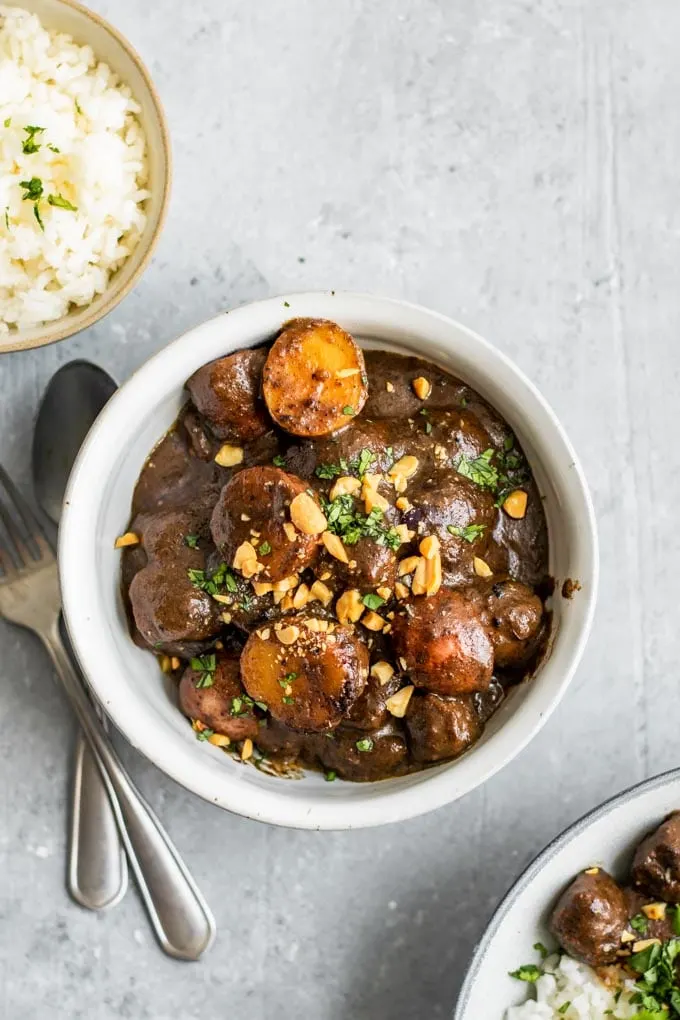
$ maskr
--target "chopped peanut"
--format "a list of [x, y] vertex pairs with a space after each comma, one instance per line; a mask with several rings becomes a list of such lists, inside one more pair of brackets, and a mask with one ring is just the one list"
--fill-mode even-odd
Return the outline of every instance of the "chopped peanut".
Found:
[[329, 621], [317, 618], [312, 618], [304, 621], [304, 626], [311, 632], [327, 632], [330, 626]]
[[433, 559], [440, 550], [440, 545], [438, 537], [435, 535], [430, 535], [423, 538], [419, 545], [419, 552], [427, 559]]
[[232, 614], [229, 612], [223, 612], [221, 615], [221, 618], [225, 624], [230, 624], [232, 620]]
[[289, 542], [294, 542], [297, 538], [297, 531], [294, 524], [290, 521], [286, 521], [283, 525], [283, 529]]
[[223, 467], [233, 467], [243, 462], [244, 456], [244, 452], [242, 448], [228, 444], [224, 444], [217, 453], [214, 459], [217, 464]]
[[233, 597], [230, 595], [216, 593], [212, 595], [213, 599], [219, 603], [227, 605], [231, 605], [233, 602]]
[[665, 918], [666, 910], [666, 903], [662, 902], [656, 902], [641, 907], [642, 911], [648, 919], [656, 921], [662, 920]]
[[389, 506], [388, 502], [378, 491], [378, 485], [382, 479], [380, 475], [370, 474], [368, 473], [364, 475], [361, 490], [361, 497], [364, 501], [365, 511], [368, 515], [374, 507], [377, 507], [384, 512]]
[[370, 671], [370, 675], [376, 678], [382, 686], [388, 683], [394, 674], [394, 669], [392, 665], [384, 660], [380, 660], [372, 665]]
[[597, 875], [599, 872], [599, 867], [594, 867], [586, 869], [584, 873], [588, 875]]
[[398, 565], [398, 576], [404, 576], [413, 573], [416, 569], [420, 561], [420, 556], [413, 556], [407, 557], [401, 560]]
[[386, 586], [381, 586], [376, 589], [377, 594], [385, 601], [389, 600], [392, 594], [392, 589]]
[[217, 733], [213, 733], [209, 738], [208, 736], [208, 741], [215, 746], [222, 747], [229, 746], [231, 742], [229, 737], [225, 735]]
[[494, 574], [492, 570], [484, 560], [478, 557], [473, 557], [473, 565], [475, 573], [479, 576], [485, 578], [490, 577]]
[[332, 501], [338, 497], [344, 495], [358, 493], [361, 487], [360, 479], [349, 476], [341, 476], [336, 480], [329, 493], [329, 499]]
[[525, 491], [518, 489], [510, 493], [502, 505], [507, 514], [514, 519], [520, 519], [524, 518], [526, 512], [528, 496]]
[[405, 455], [392, 465], [388, 472], [388, 476], [392, 481], [397, 492], [403, 492], [406, 487], [406, 481], [414, 475], [417, 470], [419, 465], [419, 461], [417, 457], [409, 455]]
[[624, 931], [621, 936], [620, 942], [625, 943], [632, 942], [636, 940], [636, 935], [631, 932]]
[[290, 503], [290, 516], [293, 523], [302, 533], [309, 535], [318, 535], [327, 528], [327, 520], [315, 499], [306, 492], [301, 492]]
[[293, 596], [289, 593], [284, 593], [282, 599], [280, 603], [280, 608], [283, 613], [288, 612], [293, 609]]
[[658, 938], [650, 938], [637, 941], [632, 946], [633, 953], [639, 953], [654, 945], [661, 945], [661, 940]]
[[336, 370], [335, 375], [338, 378], [348, 378], [360, 374], [360, 368], [346, 368], [342, 369]]
[[264, 567], [264, 565], [256, 560], [248, 560], [241, 566], [241, 572], [244, 577], [248, 579], [260, 572]]
[[401, 718], [405, 716], [411, 697], [415, 689], [412, 684], [402, 688], [385, 701], [385, 707], [394, 717]]
[[115, 549], [133, 546], [139, 544], [141, 540], [139, 536], [132, 532], [127, 532], [115, 540], [114, 547]]
[[361, 594], [357, 589], [347, 589], [338, 599], [336, 605], [336, 614], [340, 623], [345, 624], [357, 622], [363, 614], [365, 607], [362, 601]]
[[361, 622], [368, 629], [372, 631], [381, 631], [386, 625], [386, 620], [376, 613], [372, 611], [370, 611], [364, 615]]
[[425, 578], [426, 590], [426, 595], [430, 596], [435, 594], [440, 589], [442, 581], [441, 557], [438, 551], [432, 558], [426, 560]]
[[343, 563], [349, 563], [349, 558], [340, 538], [329, 531], [324, 531], [322, 535], [322, 541], [329, 554]]
[[170, 662], [172, 671], [179, 670], [181, 663], [180, 659], [176, 656], [172, 656]]
[[257, 596], [262, 596], [273, 591], [273, 583], [269, 582], [262, 582], [252, 581], [252, 586]]
[[396, 582], [395, 587], [395, 596], [400, 600], [406, 599], [409, 595], [409, 591], [408, 587], [401, 582]]
[[245, 513], [241, 513], [240, 518], [241, 516], [241, 521], [245, 522], [249, 522], [251, 519], [249, 515]]
[[401, 524], [396, 526], [394, 530], [398, 535], [402, 544], [404, 544], [408, 542], [413, 538], [414, 532], [408, 528], [406, 524]]
[[404, 512], [409, 511], [412, 507], [412, 505], [406, 496], [401, 496], [395, 500], [395, 504], [396, 508]]
[[292, 574], [277, 582], [273, 582], [272, 587], [275, 592], [286, 592], [296, 587], [299, 580], [298, 574]]
[[299, 627], [292, 624], [284, 627], [275, 628], [275, 634], [279, 641], [286, 646], [291, 645], [299, 638], [300, 632]]
[[432, 391], [432, 383], [426, 378], [421, 376], [413, 379], [411, 385], [417, 397], [421, 400], [426, 400], [430, 395]]
[[259, 638], [264, 641], [268, 640], [270, 636], [271, 632], [270, 628], [264, 628], [256, 632]]
[[273, 590], [273, 599], [274, 605], [279, 605], [285, 597], [285, 592]]
[[246, 738], [243, 743], [240, 756], [242, 761], [246, 761], [252, 756], [254, 747], [252, 739]]
[[333, 592], [322, 581], [316, 580], [312, 585], [310, 591], [312, 598], [320, 601], [324, 606], [328, 606], [333, 597]]
[[235, 553], [232, 565], [236, 570], [241, 570], [244, 564], [249, 561], [257, 561], [257, 553], [252, 543], [245, 541], [239, 545]]
[[171, 659], [168, 655], [163, 655], [160, 659], [160, 667], [162, 672], [166, 674], [171, 671]]
[[385, 385], [386, 391], [391, 393], [394, 392], [394, 386], [390, 381], [386, 381]]
[[302, 609], [310, 599], [310, 590], [307, 584], [303, 583], [298, 586], [293, 596], [293, 607], [296, 609]]
[[413, 595], [423, 595], [427, 593], [427, 567], [428, 561], [423, 557], [419, 557], [417, 565], [414, 573], [411, 590]]

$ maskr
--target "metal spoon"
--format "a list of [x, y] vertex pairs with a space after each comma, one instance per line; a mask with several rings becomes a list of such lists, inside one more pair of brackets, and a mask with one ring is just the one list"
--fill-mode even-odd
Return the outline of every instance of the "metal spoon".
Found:
[[[98, 414], [117, 388], [115, 381], [101, 368], [83, 360], [76, 360], [62, 367], [50, 380], [38, 412], [33, 440], [32, 459], [34, 490], [41, 508], [55, 524], [59, 523], [67, 481], [78, 451]], [[73, 768], [73, 784], [68, 869], [68, 887], [73, 898], [87, 909], [100, 910], [117, 904], [125, 894], [128, 884], [127, 861], [107, 790], [89, 744], [79, 729]], [[66, 630], [62, 627], [62, 635], [67, 641]]]
[[[158, 940], [165, 952], [176, 959], [197, 960], [210, 948], [216, 935], [215, 921], [204, 899], [174, 845], [149, 806], [143, 799], [126, 773], [75, 672], [61, 641], [53, 640], [48, 645], [65, 688], [92, 745], [96, 749], [94, 757], [103, 779], [119, 832]], [[57, 399], [54, 393], [49, 397], [52, 410], [51, 428], [46, 424], [36, 431], [35, 447], [39, 446], [46, 429], [45, 449], [52, 448], [51, 432], [64, 428], [65, 403], [76, 405], [80, 389], [76, 373], [97, 371], [94, 366], [76, 362], [64, 367], [51, 381], [56, 392], [58, 378], [65, 378], [64, 395]], [[42, 484], [36, 490], [46, 497], [46, 504], [61, 509], [59, 493], [43, 491]], [[41, 409], [47, 422], [48, 393]], [[41, 455], [34, 449], [34, 464], [41, 465]], [[57, 458], [63, 472], [67, 460]], [[50, 456], [41, 470], [49, 469]]]

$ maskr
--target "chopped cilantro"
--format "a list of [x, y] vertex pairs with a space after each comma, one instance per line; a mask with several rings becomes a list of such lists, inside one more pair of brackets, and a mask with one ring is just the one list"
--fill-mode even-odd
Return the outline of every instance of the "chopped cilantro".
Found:
[[430, 421], [426, 421], [424, 426], [424, 430], [427, 435], [431, 434], [432, 430], [433, 427], [431, 422]]
[[194, 534], [188, 534], [184, 536], [184, 542], [187, 547], [194, 549], [198, 549], [198, 536]]
[[537, 965], [532, 964], [522, 966], [517, 970], [513, 972], [509, 972], [510, 976], [518, 980], [530, 983], [535, 983], [542, 974], [541, 970]]
[[289, 672], [284, 678], [284, 680], [288, 683], [293, 682], [298, 677], [298, 673], [296, 672]]
[[545, 946], [540, 942], [538, 942], [533, 945], [534, 950], [539, 953], [539, 954], [543, 960], [549, 955], [549, 952]]
[[640, 934], [646, 934], [648, 927], [648, 919], [641, 913], [634, 916], [629, 922], [632, 929]]
[[286, 463], [285, 459], [281, 454], [274, 456], [272, 463], [276, 466], [280, 468], [284, 467]]
[[370, 610], [376, 610], [385, 604], [385, 600], [376, 594], [372, 593], [368, 593], [362, 597], [362, 603]]
[[9, 128], [11, 124], [11, 117], [9, 117], [4, 120], [4, 126], [5, 128]]
[[374, 745], [372, 738], [362, 738], [356, 742], [356, 747], [359, 752], [368, 752], [372, 751]]
[[557, 1012], [562, 1015], [566, 1014], [571, 1004], [571, 1001], [566, 1001], [563, 1005], [558, 1008]]
[[83, 114], [83, 111], [77, 99], [75, 101], [75, 108], [77, 113], [81, 115]]
[[77, 211], [77, 208], [60, 194], [50, 194], [47, 199], [49, 204], [52, 206], [75, 212]]
[[498, 484], [499, 477], [497, 469], [491, 462], [495, 453], [494, 449], [490, 448], [472, 461], [463, 454], [455, 466], [458, 473], [467, 478], [480, 487], [495, 489]]
[[232, 698], [231, 715], [236, 716], [242, 714], [243, 706], [243, 698], [237, 696]]
[[26, 191], [21, 200], [37, 201], [43, 196], [43, 184], [41, 179], [37, 177], [33, 177], [29, 180], [20, 182], [19, 186]]
[[8, 208], [5, 209], [4, 217], [6, 229], [9, 230], [10, 228], [8, 212]]
[[354, 475], [361, 478], [365, 475], [377, 457], [369, 448], [363, 448], [357, 457], [349, 461], [341, 457], [337, 463], [323, 463], [317, 466], [315, 473], [319, 478], [329, 480], [341, 475]]
[[46, 147], [54, 153], [59, 154], [60, 154], [60, 149], [52, 143], [48, 143]]
[[40, 227], [41, 231], [45, 232], [44, 231], [44, 225], [40, 214], [38, 201], [34, 202], [34, 216]]
[[325, 773], [325, 780], [328, 782], [332, 782], [337, 778], [337, 774], [335, 770], [331, 770]]
[[351, 405], [346, 405], [342, 410], [343, 415], [350, 416], [354, 415], [355, 413], [354, 409]]
[[674, 934], [680, 936], [680, 905], [676, 905], [671, 908], [671, 913], [672, 925]]
[[378, 544], [396, 550], [402, 544], [399, 534], [394, 527], [386, 527], [383, 523], [383, 511], [375, 506], [368, 515], [356, 509], [355, 502], [351, 494], [344, 494], [331, 501], [323, 500], [323, 507], [328, 525], [328, 530], [339, 536], [346, 545], [355, 545], [363, 537], [371, 538]]
[[266, 712], [268, 711], [268, 707], [266, 703], [259, 701], [255, 701], [254, 704], [263, 711]]
[[216, 667], [216, 654], [207, 654], [196, 657], [190, 659], [190, 665], [193, 670], [200, 674], [194, 684], [197, 689], [208, 688], [213, 686]]
[[212, 729], [208, 728], [204, 728], [196, 731], [196, 738], [200, 741], [206, 741], [216, 732]]
[[237, 592], [238, 587], [235, 576], [223, 561], [209, 577], [205, 570], [190, 568], [187, 572], [189, 579], [193, 585], [211, 595], [219, 594], [221, 588], [233, 593]]
[[466, 408], [468, 404], [467, 400], [464, 396], [460, 401], [460, 407], [462, 408]]
[[473, 543], [484, 531], [487, 525], [481, 525], [473, 524], [465, 527], [461, 527], [453, 525], [448, 525], [447, 530], [449, 533], [464, 540], [469, 543]]
[[272, 550], [271, 544], [266, 540], [259, 544], [258, 551], [262, 556], [270, 554]]
[[285, 695], [282, 698], [282, 702], [287, 705], [291, 705], [295, 703], [295, 698], [291, 696]]
[[38, 152], [41, 147], [41, 144], [37, 143], [35, 139], [36, 135], [44, 133], [45, 129], [37, 126], [28, 125], [23, 130], [27, 136], [22, 145], [22, 150], [24, 154], [33, 154]]

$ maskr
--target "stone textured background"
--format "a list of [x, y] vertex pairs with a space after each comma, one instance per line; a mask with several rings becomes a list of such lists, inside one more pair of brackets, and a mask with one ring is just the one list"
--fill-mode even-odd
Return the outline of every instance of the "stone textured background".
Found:
[[63, 886], [68, 759], [74, 727], [39, 646], [32, 638], [0, 622], [0, 999], [2, 1020], [204, 1020], [209, 1017], [255, 1020], [414, 1020], [449, 1016], [473, 945], [503, 892], [535, 853], [566, 824], [617, 790], [679, 763], [677, 583], [680, 464], [677, 443], [680, 226], [678, 219], [680, 5], [674, 0], [420, 0], [162, 1], [96, 0], [93, 6], [116, 23], [147, 60], [166, 105], [174, 142], [176, 177], [170, 217], [154, 263], [133, 295], [96, 329], [52, 348], [0, 358], [0, 459], [26, 486], [33, 416], [43, 387], [58, 365], [81, 355], [97, 361], [122, 379], [178, 333], [224, 308], [287, 290], [348, 287], [411, 299], [461, 319], [506, 351], [536, 381], [567, 427], [591, 482], [601, 530], [603, 579], [594, 635], [570, 693], [538, 739], [507, 770], [462, 802], [412, 822], [373, 831], [317, 834], [273, 829], [227, 815], [191, 797], [140, 759], [130, 767], [190, 863], [218, 918], [220, 940], [199, 966], [171, 962], [157, 950], [134, 891], [113, 912], [96, 917], [70, 902]]

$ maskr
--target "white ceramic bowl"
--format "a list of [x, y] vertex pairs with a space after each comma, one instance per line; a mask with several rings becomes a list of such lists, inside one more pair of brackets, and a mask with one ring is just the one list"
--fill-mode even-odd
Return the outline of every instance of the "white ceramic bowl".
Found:
[[556, 943], [547, 930], [549, 915], [558, 895], [584, 867], [599, 865], [616, 876], [625, 876], [633, 851], [644, 835], [658, 826], [671, 811], [680, 809], [680, 770], [676, 769], [632, 787], [586, 815], [553, 841], [529, 866], [501, 902], [476, 950], [461, 991], [453, 1020], [503, 1020], [506, 1008], [524, 1002], [529, 993], [528, 986], [510, 977], [509, 973], [526, 963], [539, 961], [532, 947], [538, 940], [550, 948]]
[[[474, 333], [443, 316], [414, 305], [372, 296], [331, 292], [294, 295], [257, 302], [220, 316], [187, 333], [151, 359], [114, 396], [100, 416], [82, 448], [69, 482], [60, 535], [61, 580], [65, 612], [73, 645], [98, 700], [128, 740], [173, 779], [213, 803], [257, 820], [305, 828], [353, 828], [397, 821], [437, 808], [468, 793], [512, 759], [541, 727], [563, 695], [583, 651], [595, 603], [598, 568], [595, 520], [586, 484], [574, 452], [552, 411], [529, 381], [502, 354]], [[321, 774], [310, 772], [298, 781], [285, 781], [240, 764], [196, 737], [176, 706], [152, 655], [137, 648], [129, 637], [119, 586], [120, 554], [114, 550], [114, 538], [126, 529], [134, 485], [147, 456], [174, 420], [185, 399], [184, 382], [201, 364], [274, 335], [284, 321], [294, 316], [326, 317], [337, 321], [365, 344], [421, 355], [457, 373], [493, 404], [513, 427], [531, 463], [544, 500], [550, 534], [550, 570], [560, 583], [569, 576], [582, 584], [572, 600], [554, 597], [554, 636], [550, 653], [532, 680], [513, 689], [472, 750], [457, 761], [411, 775], [370, 784], [326, 783]]]
[[64, 317], [54, 321], [13, 332], [0, 343], [0, 354], [43, 346], [73, 335], [89, 327], [106, 315], [136, 286], [150, 260], [164, 224], [169, 201], [172, 172], [169, 134], [161, 102], [149, 73], [139, 56], [127, 40], [107, 21], [75, 0], [8, 0], [9, 5], [23, 8], [37, 15], [48, 30], [68, 33], [78, 44], [90, 46], [98, 60], [105, 62], [130, 89], [141, 109], [139, 119], [146, 136], [150, 197], [145, 204], [146, 224], [135, 249], [109, 281], [105, 290], [88, 305], [81, 307], [74, 306]]

